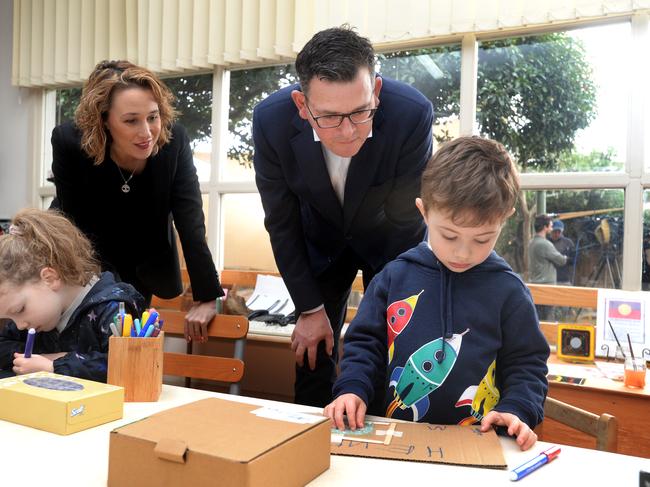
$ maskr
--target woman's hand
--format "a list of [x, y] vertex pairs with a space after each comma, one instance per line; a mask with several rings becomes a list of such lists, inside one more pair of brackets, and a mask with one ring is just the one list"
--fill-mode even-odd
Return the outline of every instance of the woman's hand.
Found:
[[194, 304], [185, 317], [185, 337], [187, 341], [196, 341], [200, 343], [208, 342], [208, 325], [216, 314], [216, 300], [207, 302], [198, 302]]

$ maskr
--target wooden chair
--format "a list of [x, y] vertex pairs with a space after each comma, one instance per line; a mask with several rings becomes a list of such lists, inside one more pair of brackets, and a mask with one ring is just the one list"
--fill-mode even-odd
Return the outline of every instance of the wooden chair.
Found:
[[618, 421], [616, 417], [606, 413], [599, 415], [592, 413], [547, 396], [544, 410], [545, 418], [553, 420], [558, 422], [596, 438], [596, 449], [598, 450], [616, 453], [618, 440]]
[[[188, 343], [188, 353], [181, 353], [165, 352], [163, 360], [163, 375], [181, 376], [186, 378], [186, 387], [190, 385], [188, 381], [190, 378], [211, 380], [229, 383], [229, 393], [238, 395], [240, 391], [240, 384], [244, 371], [244, 364], [243, 360], [245, 340], [248, 330], [248, 320], [242, 316], [233, 316], [217, 314], [210, 323], [208, 327], [208, 335], [210, 339], [222, 339], [234, 341], [234, 348], [233, 357], [220, 357], [192, 354], [191, 343]], [[158, 309], [164, 321], [165, 336], [175, 336], [184, 337], [185, 311]]]

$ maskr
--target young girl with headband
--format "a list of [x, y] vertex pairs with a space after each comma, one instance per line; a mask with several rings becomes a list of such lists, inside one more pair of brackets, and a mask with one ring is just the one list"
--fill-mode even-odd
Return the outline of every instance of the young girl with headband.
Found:
[[[110, 272], [101, 273], [90, 242], [72, 223], [58, 212], [34, 209], [24, 209], [15, 216], [7, 234], [0, 236], [0, 317], [11, 319], [0, 333], [0, 376], [45, 371], [97, 381], [106, 382], [108, 343], [111, 332], [109, 326], [118, 310], [119, 303], [124, 302], [129, 313], [140, 315], [144, 306], [144, 299], [130, 284], [117, 283]], [[28, 331], [31, 327], [37, 332], [31, 357], [26, 358], [24, 352]]]

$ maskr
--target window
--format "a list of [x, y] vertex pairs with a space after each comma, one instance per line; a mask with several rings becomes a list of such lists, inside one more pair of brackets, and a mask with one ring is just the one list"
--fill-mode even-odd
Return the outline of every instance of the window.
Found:
[[229, 114], [229, 120], [228, 124], [229, 134], [227, 154], [227, 160], [220, 179], [224, 181], [254, 181], [253, 158], [252, 121], [254, 106], [279, 89], [297, 82], [297, 78], [293, 64], [288, 64], [262, 68], [232, 71], [230, 75]]
[[[650, 47], [647, 16], [639, 15], [626, 19], [569, 30], [500, 39], [478, 37], [475, 127], [480, 134], [504, 142], [521, 166], [525, 203], [508, 223], [496, 248], [519, 273], [526, 275], [524, 250], [532, 232], [531, 222], [536, 212], [566, 213], [604, 211], [564, 219], [566, 235], [579, 245], [574, 275], [574, 284], [634, 289], [642, 284], [650, 289], [650, 277], [642, 276], [643, 246], [650, 246], [650, 224], [650, 170], [650, 105], [646, 88], [650, 85], [650, 66], [645, 55]], [[165, 79], [179, 99], [180, 121], [189, 131], [202, 188], [207, 221], [208, 202], [212, 215], [209, 241], [218, 266], [276, 270], [253, 177], [252, 112], [255, 105], [275, 91], [297, 81], [292, 62], [275, 66], [228, 71], [218, 66], [213, 72]], [[383, 75], [411, 83], [433, 102], [435, 114], [434, 134], [438, 143], [460, 134], [461, 64], [474, 56], [474, 38], [465, 37], [462, 43], [419, 46], [380, 54], [376, 70]], [[48, 170], [51, 158], [47, 151], [52, 126], [72, 118], [81, 89], [69, 88], [47, 94], [42, 167]], [[222, 147], [213, 146], [212, 120], [221, 118], [212, 111], [228, 99], [228, 138], [213, 137]], [[42, 203], [54, 194], [53, 187], [46, 182], [47, 170], [34, 187]], [[622, 239], [625, 219], [634, 238]], [[634, 203], [641, 193], [646, 202], [642, 210]], [[609, 230], [609, 243], [603, 240], [606, 225]], [[643, 211], [643, 232], [637, 227]], [[210, 176], [217, 166], [220, 170], [216, 178]], [[214, 83], [223, 93], [212, 93]]]
[[459, 135], [460, 89], [460, 73], [461, 53], [459, 45], [451, 45], [404, 51], [397, 51], [380, 55], [378, 61], [378, 71], [385, 76], [402, 81], [415, 87], [431, 101], [434, 109], [434, 136], [437, 142], [453, 139]]
[[177, 122], [187, 130], [194, 157], [194, 162], [200, 182], [210, 181], [211, 171], [212, 135], [211, 117], [212, 113], [212, 94], [213, 74], [205, 74], [163, 79], [176, 98], [176, 108], [179, 113]]
[[[623, 215], [624, 195], [623, 190], [608, 189], [578, 190], [545, 190], [524, 192], [527, 207], [524, 211], [520, 203], [516, 206], [516, 213], [508, 220], [496, 245], [496, 251], [527, 281], [529, 268], [527, 256], [528, 245], [535, 234], [533, 224], [535, 214], [546, 213], [563, 223], [563, 234], [545, 235], [552, 243], [562, 236], [571, 240], [571, 245], [562, 245], [558, 241], [555, 247], [562, 248], [559, 252], [568, 256], [567, 264], [563, 266], [556, 266], [558, 281], [567, 282], [571, 285], [590, 287], [621, 288], [622, 279], [621, 273], [624, 223]], [[532, 211], [545, 204], [545, 211]]]
[[630, 92], [631, 64], [631, 31], [630, 22], [593, 27], [566, 32], [556, 32], [533, 36], [509, 38], [482, 42], [479, 49], [477, 120], [481, 133], [504, 143], [517, 159], [523, 172], [612, 171], [622, 171], [626, 158], [628, 101]]
[[225, 194], [222, 200], [223, 204], [222, 219], [224, 227], [224, 268], [230, 268], [262, 270], [273, 272], [277, 272], [268, 234], [263, 224], [264, 214], [259, 194], [242, 193], [244, 194]]
[[81, 96], [81, 88], [71, 88], [67, 89], [56, 90], [56, 126], [70, 120], [74, 120], [74, 115]]

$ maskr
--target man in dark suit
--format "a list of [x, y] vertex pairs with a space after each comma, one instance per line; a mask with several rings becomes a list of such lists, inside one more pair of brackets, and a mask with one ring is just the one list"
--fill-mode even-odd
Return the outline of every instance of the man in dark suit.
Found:
[[276, 262], [294, 302], [298, 319], [292, 338], [292, 349], [296, 355], [295, 402], [323, 407], [331, 401], [331, 387], [335, 377], [337, 346], [352, 283], [359, 269], [363, 271], [364, 287], [387, 262], [424, 239], [424, 224], [414, 204], [419, 192], [421, 174], [431, 153], [433, 113], [431, 103], [420, 93], [408, 85], [376, 75], [374, 69], [376, 58], [371, 43], [345, 26], [318, 32], [297, 55], [296, 66], [300, 84], [282, 89], [268, 97], [255, 108], [253, 122], [256, 180], [265, 212], [265, 225], [269, 233]]

